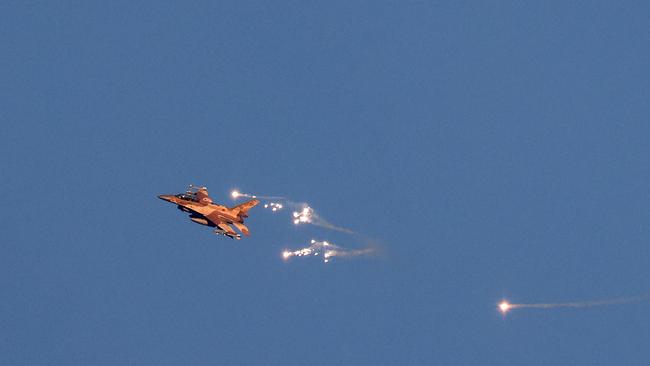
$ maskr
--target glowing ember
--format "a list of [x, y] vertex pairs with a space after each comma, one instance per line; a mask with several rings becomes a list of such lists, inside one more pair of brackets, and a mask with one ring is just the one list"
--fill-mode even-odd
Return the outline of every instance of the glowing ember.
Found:
[[501, 312], [505, 314], [507, 311], [511, 309], [511, 305], [507, 302], [506, 301], [502, 301], [498, 306]]

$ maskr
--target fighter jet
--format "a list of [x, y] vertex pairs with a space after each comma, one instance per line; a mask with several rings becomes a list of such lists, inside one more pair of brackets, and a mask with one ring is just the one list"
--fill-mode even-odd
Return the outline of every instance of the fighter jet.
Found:
[[255, 199], [246, 202], [231, 208], [213, 203], [213, 200], [209, 197], [208, 192], [206, 187], [197, 187], [190, 185], [188, 190], [184, 193], [173, 195], [159, 195], [158, 197], [163, 200], [177, 205], [178, 209], [189, 214], [190, 221], [200, 224], [215, 228], [214, 232], [220, 235], [224, 235], [237, 240], [241, 239], [241, 235], [235, 232], [229, 224], [233, 225], [246, 236], [251, 235], [248, 229], [244, 224], [244, 218], [248, 217], [247, 211], [259, 203], [259, 200]]

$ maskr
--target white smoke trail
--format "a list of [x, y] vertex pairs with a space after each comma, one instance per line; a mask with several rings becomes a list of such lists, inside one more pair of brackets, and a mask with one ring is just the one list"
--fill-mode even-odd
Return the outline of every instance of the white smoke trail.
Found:
[[317, 241], [312, 239], [309, 246], [292, 251], [286, 250], [281, 254], [286, 261], [291, 257], [295, 256], [299, 257], [308, 256], [322, 256], [324, 263], [328, 263], [332, 258], [336, 257], [347, 258], [368, 255], [374, 252], [374, 248], [354, 249], [350, 249], [342, 247], [326, 241]]
[[639, 302], [650, 299], [650, 294], [640, 296], [626, 297], [589, 301], [573, 302], [551, 303], [533, 303], [525, 304], [527, 303], [512, 304], [505, 301], [501, 302], [498, 307], [502, 313], [506, 313], [508, 311], [513, 309], [530, 308], [544, 309], [563, 308], [583, 308], [599, 306], [604, 306]]

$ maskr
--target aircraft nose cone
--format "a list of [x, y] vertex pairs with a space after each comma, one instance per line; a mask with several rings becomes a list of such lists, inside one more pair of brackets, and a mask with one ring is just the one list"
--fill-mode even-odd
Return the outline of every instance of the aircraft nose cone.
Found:
[[167, 201], [169, 202], [170, 200], [170, 195], [159, 195], [158, 198], [162, 200]]

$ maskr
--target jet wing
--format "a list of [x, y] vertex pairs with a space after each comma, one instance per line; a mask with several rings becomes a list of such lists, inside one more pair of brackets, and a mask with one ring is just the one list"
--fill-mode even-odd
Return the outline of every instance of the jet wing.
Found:
[[223, 231], [228, 234], [236, 235], [236, 233], [228, 224], [221, 222], [216, 225], [216, 226]]
[[216, 224], [216, 226], [220, 229], [222, 234], [228, 236], [232, 238], [239, 239], [242, 237], [234, 231], [228, 224], [221, 222]]
[[246, 236], [250, 236], [250, 233], [248, 228], [243, 224], [235, 222], [233, 222], [233, 225]]

